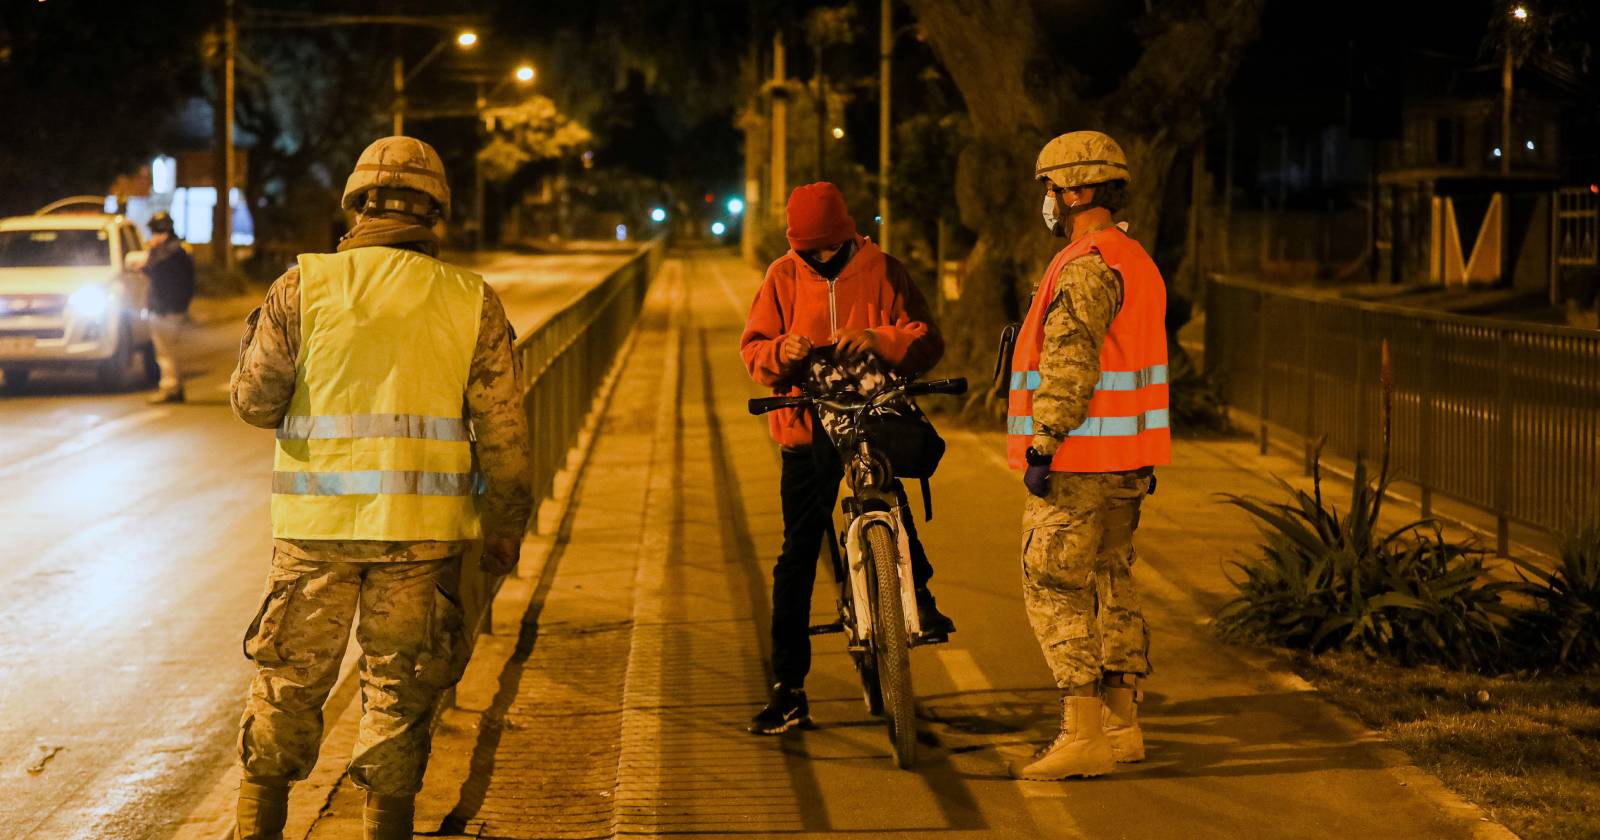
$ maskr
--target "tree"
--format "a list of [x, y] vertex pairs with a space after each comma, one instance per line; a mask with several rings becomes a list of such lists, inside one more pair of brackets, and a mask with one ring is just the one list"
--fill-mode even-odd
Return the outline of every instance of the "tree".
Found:
[[1151, 0], [1133, 18], [1116, 18], [1117, 11], [1132, 4], [1084, 3], [1069, 9], [1041, 0], [908, 0], [927, 39], [966, 101], [971, 134], [957, 165], [955, 192], [963, 223], [979, 235], [967, 265], [960, 317], [947, 319], [948, 363], [970, 377], [986, 377], [992, 364], [994, 343], [1003, 323], [1019, 319], [1030, 289], [1058, 242], [1044, 235], [1037, 211], [1043, 194], [1031, 181], [1035, 154], [1050, 137], [1069, 130], [1094, 128], [1112, 134], [1126, 150], [1133, 175], [1127, 219], [1135, 236], [1152, 251], [1164, 209], [1161, 200], [1179, 154], [1199, 140], [1206, 118], [1234, 73], [1243, 50], [1255, 37], [1264, 0]]
[[550, 98], [540, 95], [533, 95], [514, 105], [487, 109], [483, 114], [492, 126], [489, 141], [478, 154], [485, 178], [496, 183], [504, 183], [514, 176], [525, 166], [534, 162], [561, 157], [590, 143], [593, 138], [589, 130], [562, 114]]

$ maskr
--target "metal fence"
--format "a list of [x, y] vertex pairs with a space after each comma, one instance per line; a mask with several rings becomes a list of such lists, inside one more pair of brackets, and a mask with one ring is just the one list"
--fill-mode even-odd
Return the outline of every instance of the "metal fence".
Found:
[[1381, 446], [1379, 366], [1382, 340], [1388, 339], [1395, 385], [1391, 458], [1392, 475], [1419, 485], [1425, 515], [1436, 492], [1495, 514], [1500, 552], [1506, 553], [1511, 521], [1557, 533], [1600, 511], [1600, 332], [1454, 315], [1324, 297], [1242, 280], [1212, 277], [1207, 290], [1206, 362], [1230, 404], [1257, 415], [1264, 452], [1270, 428], [1277, 427], [1310, 439], [1326, 435], [1328, 451], [1350, 458], [1376, 458]]
[[[605, 376], [612, 367], [640, 313], [649, 284], [664, 258], [664, 247], [659, 240], [648, 245], [569, 306], [518, 339], [515, 346], [521, 369], [524, 409], [529, 420], [535, 506], [552, 495], [556, 476], [564, 467]], [[473, 635], [489, 625], [491, 604], [502, 578], [486, 576], [474, 564], [463, 566], [457, 593]]]

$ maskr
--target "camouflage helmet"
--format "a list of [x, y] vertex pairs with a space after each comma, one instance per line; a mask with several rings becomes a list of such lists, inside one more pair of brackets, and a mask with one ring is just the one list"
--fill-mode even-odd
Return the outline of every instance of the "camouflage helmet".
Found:
[[376, 190], [391, 191], [408, 190], [423, 193], [436, 204], [440, 215], [448, 217], [450, 206], [450, 192], [441, 158], [429, 144], [414, 138], [402, 136], [390, 136], [376, 140], [363, 151], [346, 183], [341, 204], [344, 209], [358, 212], [373, 206], [421, 215], [428, 214], [414, 212], [419, 207], [401, 200], [395, 203], [384, 201], [374, 203], [368, 194]]
[[1039, 154], [1036, 165], [1036, 179], [1042, 181], [1048, 179], [1058, 187], [1072, 188], [1118, 180], [1131, 181], [1127, 158], [1119, 145], [1108, 135], [1094, 131], [1077, 131], [1058, 136], [1045, 145]]

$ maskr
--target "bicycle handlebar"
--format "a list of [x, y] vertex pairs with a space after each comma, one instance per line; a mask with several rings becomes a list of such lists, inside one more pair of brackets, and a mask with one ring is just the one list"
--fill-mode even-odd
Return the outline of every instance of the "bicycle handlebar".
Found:
[[839, 410], [853, 410], [880, 403], [899, 395], [914, 396], [929, 394], [961, 395], [967, 392], [967, 379], [958, 377], [920, 382], [914, 382], [880, 395], [857, 405], [848, 405], [821, 398], [802, 395], [776, 396], [750, 399], [748, 403], [749, 414], [760, 415], [776, 410], [802, 407], [815, 403]]

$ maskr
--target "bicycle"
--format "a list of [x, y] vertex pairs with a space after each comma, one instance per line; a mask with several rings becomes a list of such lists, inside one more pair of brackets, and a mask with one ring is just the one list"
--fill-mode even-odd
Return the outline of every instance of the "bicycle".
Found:
[[884, 715], [897, 767], [908, 770], [915, 761], [916, 734], [909, 657], [910, 647], [945, 641], [924, 638], [920, 625], [906, 530], [902, 524], [905, 497], [888, 458], [874, 447], [867, 430], [873, 415], [911, 397], [929, 394], [965, 394], [965, 378], [894, 383], [870, 397], [848, 394], [832, 397], [810, 394], [750, 399], [748, 409], [754, 416], [789, 407], [811, 411], [815, 429], [822, 430], [819, 409], [836, 413], [835, 432], [830, 435], [844, 462], [845, 480], [850, 492], [840, 503], [848, 525], [838, 541], [847, 552], [843, 559], [830, 538], [834, 578], [839, 586], [839, 622], [810, 628], [813, 635], [843, 632], [863, 687], [863, 697], [870, 715]]

